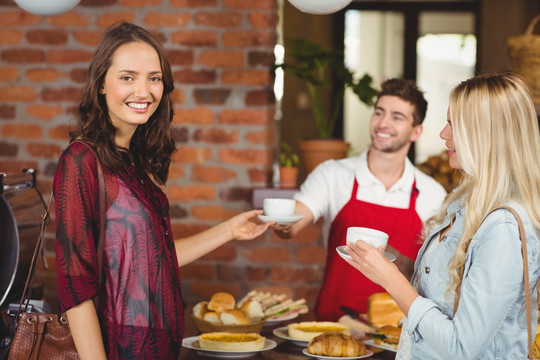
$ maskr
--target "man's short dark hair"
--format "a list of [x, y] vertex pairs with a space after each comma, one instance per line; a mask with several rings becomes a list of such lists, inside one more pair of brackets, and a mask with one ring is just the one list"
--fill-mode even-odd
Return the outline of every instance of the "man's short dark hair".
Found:
[[413, 115], [413, 125], [421, 125], [426, 115], [427, 107], [427, 102], [424, 97], [423, 92], [419, 89], [414, 81], [409, 79], [399, 79], [395, 78], [384, 81], [381, 86], [381, 90], [377, 96], [377, 103], [381, 97], [386, 95], [399, 97], [403, 100], [412, 104], [415, 108]]

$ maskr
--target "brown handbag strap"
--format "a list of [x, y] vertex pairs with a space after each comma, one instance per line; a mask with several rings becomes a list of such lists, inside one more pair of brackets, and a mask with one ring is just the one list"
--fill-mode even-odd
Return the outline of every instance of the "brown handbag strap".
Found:
[[[492, 212], [499, 209], [507, 209], [512, 213], [517, 220], [522, 247], [523, 267], [523, 272], [525, 297], [525, 301], [527, 322], [528, 344], [528, 358], [533, 360], [532, 345], [531, 302], [529, 280], [528, 261], [527, 250], [526, 237], [522, 221], [518, 213], [512, 208], [508, 206], [501, 206], [492, 210]], [[456, 290], [456, 295], [454, 305], [454, 314], [456, 313], [459, 300], [460, 292]], [[463, 279], [464, 266], [462, 266], [460, 270], [460, 279]]]
[[[29, 270], [19, 305], [16, 317], [17, 322], [22, 311], [26, 312], [30, 301], [30, 295], [35, 274], [39, 255], [43, 250], [44, 239], [47, 226], [50, 220], [50, 213], [53, 197], [53, 193], [51, 193], [48, 205], [42, 217], [40, 232], [38, 238], [33, 254]], [[103, 283], [102, 279], [103, 273], [103, 255], [105, 224], [105, 189], [103, 172], [101, 163], [92, 146], [81, 140], [75, 140], [86, 146], [95, 155], [97, 167], [98, 179], [99, 204], [100, 218], [100, 228], [97, 253], [98, 261], [98, 272], [100, 289]], [[35, 188], [41, 198], [41, 194], [37, 188]], [[99, 296], [95, 303], [97, 308]], [[24, 302], [24, 310], [23, 309]]]

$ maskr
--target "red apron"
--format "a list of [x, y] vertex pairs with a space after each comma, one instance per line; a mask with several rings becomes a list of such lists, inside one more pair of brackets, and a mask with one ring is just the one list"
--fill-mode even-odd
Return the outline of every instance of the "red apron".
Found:
[[338, 308], [343, 304], [361, 313], [367, 313], [367, 300], [370, 295], [377, 292], [384, 292], [385, 290], [371, 281], [341, 258], [336, 251], [336, 247], [346, 244], [347, 227], [359, 226], [373, 228], [384, 232], [389, 235], [388, 243], [402, 254], [414, 260], [421, 246], [420, 236], [422, 227], [422, 222], [415, 209], [418, 192], [415, 181], [413, 182], [409, 208], [403, 209], [384, 206], [357, 200], [357, 194], [358, 184], [355, 178], [351, 197], [349, 201], [340, 211], [331, 224], [328, 241], [328, 249], [324, 279], [314, 311], [319, 321], [327, 320], [336, 322], [344, 313]]

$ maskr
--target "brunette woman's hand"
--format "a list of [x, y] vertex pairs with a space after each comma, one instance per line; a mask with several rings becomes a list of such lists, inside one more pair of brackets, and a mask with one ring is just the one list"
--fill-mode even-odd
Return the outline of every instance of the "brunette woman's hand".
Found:
[[351, 258], [352, 259], [347, 259], [347, 262], [361, 272], [365, 276], [372, 281], [386, 288], [396, 274], [396, 272], [400, 273], [399, 269], [390, 261], [386, 257], [383, 251], [383, 247], [377, 248], [361, 240], [360, 240], [355, 243], [349, 243], [347, 246], [347, 251]]
[[263, 234], [269, 227], [275, 223], [273, 221], [266, 223], [262, 223], [259, 219], [258, 221], [257, 215], [263, 214], [263, 210], [253, 210], [244, 212], [233, 217], [227, 221], [229, 225], [231, 236], [232, 239], [239, 240], [251, 240]]

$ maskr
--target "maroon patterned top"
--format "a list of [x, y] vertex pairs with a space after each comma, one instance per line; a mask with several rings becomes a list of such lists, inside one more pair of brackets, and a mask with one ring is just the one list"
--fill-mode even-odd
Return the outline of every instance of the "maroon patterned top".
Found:
[[[103, 167], [106, 199], [106, 219], [103, 264], [104, 288], [100, 292], [98, 313], [108, 359], [178, 359], [184, 327], [184, 319], [178, 263], [168, 215], [168, 201], [165, 195], [146, 174], [142, 174], [132, 166], [128, 166], [116, 176]], [[96, 157], [82, 143], [73, 143], [61, 156], [54, 179], [53, 190], [55, 195], [57, 232], [56, 237], [56, 260], [60, 308], [64, 311], [98, 295], [98, 268], [96, 253], [99, 236], [99, 205]]]

